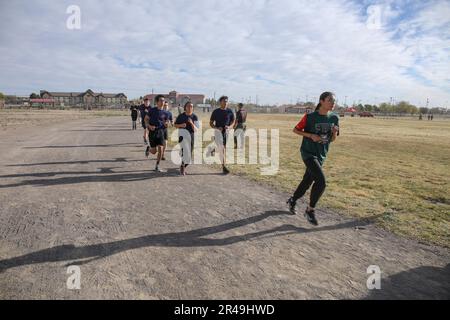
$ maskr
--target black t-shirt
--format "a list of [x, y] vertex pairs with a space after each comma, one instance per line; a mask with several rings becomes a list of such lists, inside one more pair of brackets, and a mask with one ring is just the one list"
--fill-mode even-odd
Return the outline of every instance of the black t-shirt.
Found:
[[138, 113], [137, 109], [133, 107], [132, 109], [131, 107], [131, 116], [133, 119], [137, 119]]
[[181, 114], [176, 118], [175, 124], [181, 124], [186, 123], [186, 127], [185, 129], [189, 131], [192, 135], [194, 132], [194, 130], [190, 124], [188, 124], [188, 120], [191, 119], [194, 124], [197, 120], [198, 122], [198, 118], [195, 114], [187, 115], [185, 112]]
[[139, 106], [140, 115], [142, 119], [143, 122], [145, 117], [145, 116], [151, 108], [151, 106], [146, 107], [145, 104], [143, 104]]
[[230, 125], [234, 120], [234, 115], [231, 109], [227, 108], [225, 109], [217, 108], [212, 112], [210, 120], [215, 122], [215, 126], [217, 127], [221, 127], [230, 126]]
[[238, 124], [241, 124], [246, 122], [247, 115], [247, 111], [242, 109], [236, 112], [236, 119]]

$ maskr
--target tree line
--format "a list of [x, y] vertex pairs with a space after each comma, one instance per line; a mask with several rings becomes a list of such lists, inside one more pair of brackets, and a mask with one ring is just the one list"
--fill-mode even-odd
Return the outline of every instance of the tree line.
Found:
[[366, 112], [387, 113], [410, 114], [414, 115], [415, 114], [442, 114], [447, 112], [447, 109], [443, 108], [435, 107], [431, 108], [425, 107], [418, 107], [413, 105], [406, 101], [401, 101], [395, 104], [385, 103], [381, 103], [380, 105], [360, 104], [354, 107], [359, 112], [368, 111]]

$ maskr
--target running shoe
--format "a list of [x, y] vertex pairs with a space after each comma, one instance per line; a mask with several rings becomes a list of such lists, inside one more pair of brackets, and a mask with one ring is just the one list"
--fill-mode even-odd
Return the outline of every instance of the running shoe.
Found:
[[308, 210], [308, 208], [306, 208], [304, 216], [308, 221], [310, 223], [315, 226], [319, 225], [318, 224], [318, 222], [315, 216], [314, 209], [312, 210]]
[[293, 197], [292, 197], [288, 199], [286, 203], [288, 204], [289, 210], [293, 216], [294, 215], [297, 214], [296, 203], [296, 201], [294, 201]]

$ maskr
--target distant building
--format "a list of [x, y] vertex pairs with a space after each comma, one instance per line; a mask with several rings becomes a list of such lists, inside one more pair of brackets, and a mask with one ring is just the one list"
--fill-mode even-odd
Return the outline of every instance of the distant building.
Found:
[[309, 113], [313, 111], [313, 109], [309, 106], [299, 105], [296, 105], [292, 106], [288, 106], [284, 107], [284, 112], [287, 113], [295, 113], [300, 114]]
[[29, 103], [29, 97], [25, 96], [7, 95], [5, 97], [5, 102], [3, 102], [7, 105], [25, 105]]
[[209, 112], [213, 110], [213, 108], [211, 104], [197, 104], [196, 106], [197, 110], [202, 110], [204, 112]]
[[89, 89], [84, 92], [51, 92], [43, 90], [40, 91], [40, 97], [43, 99], [49, 99], [53, 100], [58, 104], [63, 104], [69, 106], [93, 106], [91, 107], [100, 106], [124, 106], [127, 102], [127, 96], [122, 93], [95, 93]]
[[[199, 94], [191, 94], [179, 93], [175, 91], [172, 91], [167, 94], [162, 94], [169, 103], [171, 108], [182, 107], [183, 107], [186, 102], [189, 101], [193, 103], [195, 107], [196, 106], [204, 103], [205, 95]], [[158, 94], [149, 94], [144, 97], [150, 99], [152, 105], [154, 105], [154, 101], [155, 97], [160, 94], [156, 93]]]

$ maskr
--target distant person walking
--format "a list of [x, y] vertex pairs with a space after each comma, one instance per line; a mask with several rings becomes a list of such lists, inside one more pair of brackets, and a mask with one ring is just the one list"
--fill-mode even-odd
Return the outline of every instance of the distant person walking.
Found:
[[130, 108], [131, 112], [132, 126], [132, 130], [136, 130], [137, 128], [136, 123], [138, 115], [138, 111], [135, 105], [132, 105]]
[[321, 94], [319, 103], [314, 112], [304, 115], [300, 122], [294, 128], [294, 133], [303, 137], [303, 139], [300, 150], [303, 161], [306, 167], [306, 170], [302, 180], [291, 198], [288, 199], [287, 203], [292, 214], [296, 214], [296, 201], [302, 197], [313, 183], [311, 191], [309, 204], [304, 214], [310, 224], [319, 225], [315, 216], [315, 208], [326, 187], [326, 181], [322, 166], [328, 152], [330, 143], [335, 141], [339, 131], [339, 117], [335, 114], [331, 112], [334, 108], [335, 104], [335, 97], [333, 93], [329, 92], [325, 92]]
[[222, 96], [219, 100], [220, 107], [214, 110], [211, 115], [210, 120], [210, 126], [215, 129], [216, 129], [215, 140], [216, 145], [219, 151], [221, 163], [222, 163], [222, 171], [225, 175], [229, 173], [229, 171], [226, 167], [226, 147], [228, 135], [228, 130], [233, 127], [235, 120], [234, 115], [232, 110], [228, 108], [228, 96]]
[[237, 149], [238, 147], [238, 140], [240, 149], [244, 144], [245, 134], [246, 128], [247, 112], [244, 108], [244, 104], [240, 103], [238, 105], [238, 110], [236, 113], [236, 120], [234, 126], [235, 133], [234, 136], [234, 148]]

